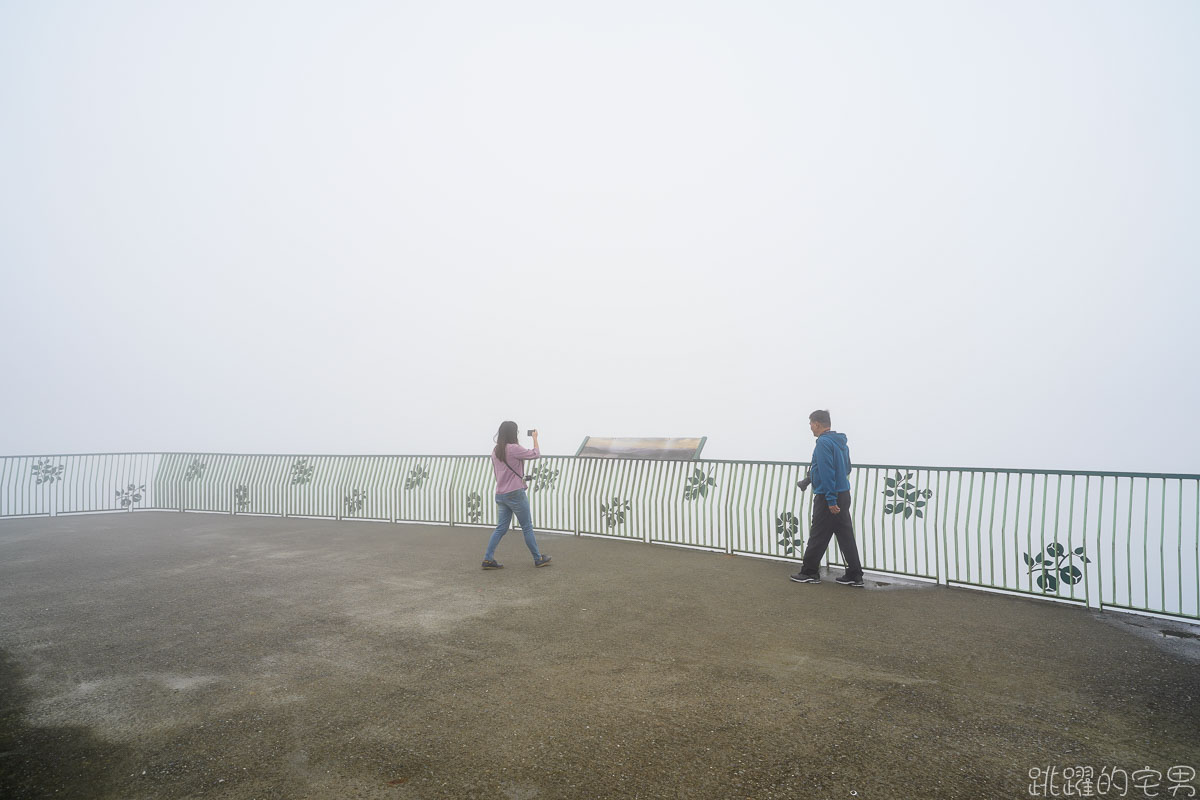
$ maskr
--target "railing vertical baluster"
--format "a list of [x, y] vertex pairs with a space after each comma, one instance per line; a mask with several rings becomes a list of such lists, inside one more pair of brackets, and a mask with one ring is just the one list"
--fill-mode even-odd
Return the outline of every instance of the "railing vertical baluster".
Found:
[[640, 462], [634, 492], [638, 500], [641, 511], [638, 522], [642, 527], [643, 534], [642, 539], [644, 543], [650, 543], [651, 537], [650, 522], [646, 500], [646, 495], [651, 485], [650, 478], [652, 463]]
[[1097, 505], [1096, 532], [1094, 554], [1095, 572], [1099, 579], [1099, 586], [1098, 609], [1103, 610], [1105, 604], [1104, 587], [1104, 574], [1102, 552], [1103, 523], [1105, 479], [1102, 475], [1099, 479], [1099, 493]]
[[1166, 480], [1162, 478], [1161, 482], [1160, 519], [1159, 552], [1160, 578], [1160, 590], [1161, 596], [1160, 607], [1166, 609], [1165, 558], [1165, 538], [1166, 516]]
[[870, 516], [864, 518], [863, 531], [870, 530], [872, 538], [872, 549], [873, 555], [877, 550], [880, 554], [876, 558], [876, 563], [886, 567], [886, 554], [882, 538], [876, 530], [875, 522], [878, 518], [878, 499], [880, 495], [879, 482], [881, 469], [877, 468], [870, 469], [869, 477], [873, 483], [871, 491], [871, 507]]
[[[1178, 522], [1177, 543], [1177, 556], [1176, 561], [1178, 574], [1177, 584], [1179, 588], [1178, 609], [1180, 613], [1184, 613], [1183, 590], [1183, 577], [1184, 573], [1183, 558], [1183, 487], [1183, 479], [1178, 479], [1178, 505], [1177, 518]], [[1200, 582], [1200, 575], [1197, 580]]]
[[958, 471], [958, 479], [956, 488], [954, 521], [951, 533], [953, 537], [954, 551], [954, 567], [952, 575], [948, 574], [947, 579], [957, 582], [960, 578], [959, 571], [960, 564], [959, 545], [959, 537], [958, 533], [959, 525], [959, 515], [961, 507], [961, 494], [963, 478], [963, 471]]
[[1005, 471], [1004, 503], [1003, 503], [1001, 529], [1002, 545], [1002, 552], [1005, 556], [1002, 560], [1002, 582], [1005, 587], [1010, 586], [1007, 577], [1007, 569], [1009, 561], [1007, 547], [1007, 522], [1011, 473]]
[[1044, 559], [1046, 552], [1046, 516], [1048, 504], [1048, 489], [1049, 475], [1044, 476], [1043, 485], [1041, 511], [1039, 557]]
[[[1083, 510], [1082, 533], [1084, 553], [1084, 558], [1091, 548], [1088, 539], [1088, 523], [1090, 496], [1090, 484], [1091, 476], [1086, 476], [1084, 490]], [[1091, 608], [1090, 573], [1086, 564], [1080, 559], [1079, 567], [1083, 575], [1085, 604]]]
[[1127, 566], [1131, 564], [1132, 529], [1134, 485], [1135, 479], [1131, 478], [1130, 482], [1128, 506], [1127, 512], [1126, 549], [1127, 579], [1127, 595], [1129, 604], [1133, 604], [1132, 579], [1132, 569]]
[[[967, 510], [965, 516], [966, 525], [970, 527], [972, 504], [974, 501], [974, 492], [975, 470], [971, 470], [968, 488]], [[972, 571], [973, 561], [971, 557], [970, 540], [969, 532], [964, 535], [964, 546], [966, 558], [967, 578], [967, 582], [972, 582]]]
[[[1074, 508], [1076, 481], [1076, 476], [1072, 474], [1070, 484], [1067, 539], [1068, 537], [1067, 550], [1069, 557], [1067, 563], [1070, 564], [1073, 562], [1073, 548], [1073, 530]], [[1075, 595], [1074, 584], [1072, 583], [1071, 595], [1073, 599]], [[1061, 581], [1060, 583], [1060, 592], [1061, 590]]]
[[[995, 472], [992, 476], [992, 496], [989, 511], [989, 545], [988, 549], [989, 559], [989, 581], [994, 587], [996, 584], [994, 521], [995, 523], [995, 507], [997, 498], [999, 474]], [[999, 585], [1004, 586], [1003, 582]]]
[[[1111, 590], [1113, 605], [1120, 605], [1117, 601], [1117, 579], [1115, 566], [1118, 562], [1116, 549], [1117, 545], [1117, 520], [1119, 504], [1120, 476], [1117, 476], [1114, 480], [1113, 499], [1113, 522], [1112, 527], [1110, 563], [1112, 570]], [[1128, 568], [1128, 558], [1125, 562]]]
[[896, 529], [899, 519], [901, 519], [900, 514], [896, 513], [896, 507], [898, 504], [899, 492], [906, 479], [902, 478], [901, 474], [907, 474], [906, 470], [904, 473], [897, 472], [896, 484], [892, 498], [893, 510], [890, 515], [891, 523], [891, 530], [890, 543], [891, 547], [890, 558], [885, 547], [884, 555], [886, 567], [890, 570], [894, 570], [897, 561], [896, 556]]
[[[944, 585], [948, 583], [947, 549], [946, 545], [945, 516], [942, 512], [941, 481], [942, 470], [935, 470], [935, 495], [938, 499], [934, 516], [935, 569], [936, 580], [939, 584]], [[937, 536], [939, 524], [941, 524], [941, 538]], [[941, 547], [937, 547], [939, 540]], [[949, 474], [947, 478], [949, 483]]]
[[1148, 581], [1149, 569], [1148, 536], [1149, 529], [1148, 524], [1148, 515], [1150, 499], [1150, 478], [1144, 478], [1144, 487], [1143, 526], [1142, 530], [1143, 552], [1142, 571], [1143, 605], [1149, 606], [1149, 585]]

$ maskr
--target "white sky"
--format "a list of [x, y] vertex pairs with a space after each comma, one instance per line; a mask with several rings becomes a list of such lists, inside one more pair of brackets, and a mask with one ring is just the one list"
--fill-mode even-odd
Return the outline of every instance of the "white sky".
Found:
[[502, 419], [540, 428], [546, 453], [572, 454], [584, 436], [707, 436], [711, 458], [806, 460], [811, 452], [807, 412], [828, 407], [859, 463], [1200, 472], [1200, 271], [1200, 4], [1192, 0], [925, 2], [364, 2], [0, 2], [0, 454], [153, 450], [315, 453], [483, 453]]

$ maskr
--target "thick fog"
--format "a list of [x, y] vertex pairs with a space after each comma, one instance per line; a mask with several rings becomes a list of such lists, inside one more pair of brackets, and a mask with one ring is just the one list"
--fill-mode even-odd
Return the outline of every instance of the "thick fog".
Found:
[[812, 452], [807, 413], [828, 408], [859, 463], [1200, 472], [1200, 273], [1200, 3], [1181, 2], [511, 2], [347, 2], [6, 2], [0, 13], [0, 454], [191, 450], [250, 453], [486, 453], [500, 420], [541, 429], [544, 452], [571, 455], [585, 436], [706, 436], [708, 457], [804, 461]]

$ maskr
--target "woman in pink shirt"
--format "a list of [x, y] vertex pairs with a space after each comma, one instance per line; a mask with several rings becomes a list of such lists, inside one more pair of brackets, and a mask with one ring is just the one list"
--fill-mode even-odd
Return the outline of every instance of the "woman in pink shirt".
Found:
[[541, 567], [550, 563], [552, 557], [540, 554], [533, 530], [526, 484], [523, 477], [525, 461], [539, 458], [538, 431], [532, 431], [533, 449], [529, 451], [518, 444], [518, 428], [515, 422], [507, 421], [500, 424], [491, 458], [497, 484], [495, 497], [498, 511], [498, 524], [490, 539], [482, 566], [485, 570], [503, 568], [495, 559], [495, 549], [509, 527], [514, 513], [522, 527], [525, 542], [533, 557], [535, 567]]

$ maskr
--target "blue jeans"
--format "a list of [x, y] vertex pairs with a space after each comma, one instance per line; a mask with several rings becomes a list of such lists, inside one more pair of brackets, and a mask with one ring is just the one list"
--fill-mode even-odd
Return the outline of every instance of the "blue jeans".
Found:
[[525, 542], [536, 562], [541, 556], [539, 552], [533, 530], [528, 497], [526, 490], [521, 489], [508, 493], [495, 495], [498, 513], [498, 525], [491, 536], [485, 556], [485, 560], [494, 560], [496, 547], [509, 528], [514, 512], [523, 531]]

